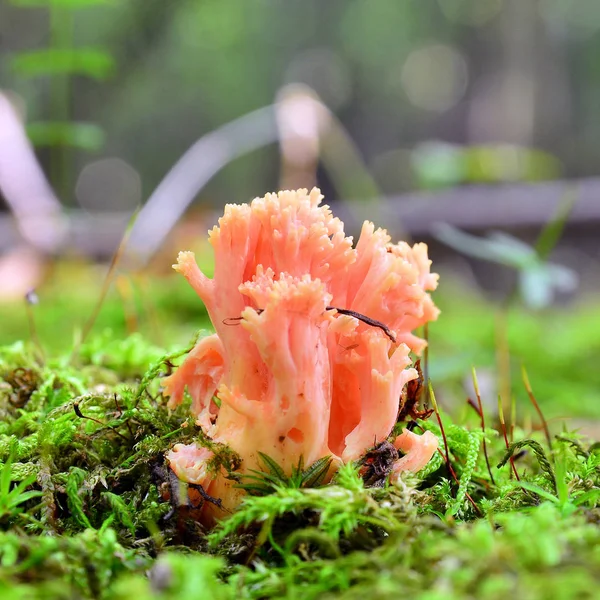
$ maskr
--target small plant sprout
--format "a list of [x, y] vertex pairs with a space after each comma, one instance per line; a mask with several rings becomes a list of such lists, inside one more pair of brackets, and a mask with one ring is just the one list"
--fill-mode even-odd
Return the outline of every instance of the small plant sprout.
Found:
[[[436, 288], [438, 275], [431, 273], [425, 244], [392, 243], [386, 232], [365, 221], [356, 247], [327, 206], [320, 206], [322, 197], [318, 189], [281, 192], [253, 200], [250, 204], [230, 205], [209, 237], [215, 256], [215, 276], [211, 281], [200, 271], [191, 252], [181, 252], [174, 269], [184, 275], [205, 304], [216, 333], [201, 340], [174, 374], [163, 380], [171, 408], [181, 404], [186, 387], [192, 399], [192, 411], [205, 435], [217, 444], [225, 444], [242, 458], [240, 477], [257, 471], [267, 455], [289, 477], [301, 462], [309, 466], [331, 455], [333, 466], [359, 459], [366, 451], [389, 436], [397, 420], [406, 383], [419, 377], [409, 353], [421, 353], [427, 343], [412, 332], [439, 315], [428, 292]], [[203, 486], [210, 495], [222, 499], [225, 510], [237, 506], [246, 492], [222, 471], [209, 468], [211, 459], [196, 444], [187, 449], [178, 444], [167, 456], [171, 467], [181, 479]], [[420, 470], [437, 448], [435, 436], [401, 435], [395, 446], [408, 453], [396, 469]]]
[[21, 481], [17, 483], [13, 480], [12, 470], [13, 460], [11, 455], [0, 470], [0, 522], [4, 521], [13, 517], [21, 513], [23, 509], [22, 505], [32, 499], [42, 496], [42, 492], [33, 490], [26, 491], [36, 480], [35, 474], [26, 477]]

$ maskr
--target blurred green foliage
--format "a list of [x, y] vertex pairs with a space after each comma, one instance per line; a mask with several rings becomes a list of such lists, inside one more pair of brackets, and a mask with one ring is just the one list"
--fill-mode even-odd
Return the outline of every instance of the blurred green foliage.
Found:
[[492, 377], [493, 383], [487, 401], [493, 406], [498, 392], [498, 339], [505, 335], [509, 345], [512, 388], [521, 414], [532, 413], [520, 373], [521, 364], [527, 368], [535, 394], [547, 417], [565, 419], [584, 417], [600, 418], [600, 376], [594, 366], [600, 351], [600, 310], [597, 299], [593, 296], [566, 307], [556, 307], [538, 311], [517, 307], [510, 309], [506, 321], [506, 331], [500, 331], [498, 314], [486, 299], [473, 292], [447, 282], [445, 292], [436, 295], [436, 302], [443, 312], [439, 320], [430, 327], [430, 368], [433, 381], [439, 383], [446, 382], [450, 398], [455, 396], [463, 403], [468, 395], [466, 381], [470, 366], [475, 366], [480, 374], [485, 372]]
[[[92, 0], [11, 0], [11, 5], [0, 7], [0, 32], [7, 48], [6, 59], [0, 60], [0, 75], [4, 86], [22, 99], [33, 122], [96, 123], [105, 134], [105, 151], [135, 166], [149, 192], [188, 146], [204, 134], [233, 119], [272, 102], [283, 85], [294, 81], [308, 84], [338, 116], [360, 148], [384, 194], [421, 186], [446, 185], [458, 182], [524, 180], [593, 173], [599, 157], [596, 140], [600, 130], [596, 60], [600, 6], [591, 0], [574, 3], [527, 0], [424, 0], [418, 4], [393, 0], [308, 0], [297, 4], [275, 0], [208, 0], [173, 3], [150, 0], [127, 2]], [[276, 187], [278, 163], [275, 149], [267, 149], [235, 161], [211, 183], [202, 198], [219, 204], [232, 198], [247, 198]], [[65, 144], [99, 150], [101, 136], [41, 134], [38, 127], [31, 132], [40, 143]], [[452, 152], [436, 152], [424, 162], [422, 142], [451, 142]], [[70, 202], [77, 173], [71, 173], [66, 200]], [[78, 167], [90, 158], [76, 153]]]
[[545, 152], [508, 145], [471, 146], [465, 147], [443, 143], [427, 142], [417, 146], [412, 155], [412, 165], [419, 186], [426, 189], [456, 186], [468, 183], [499, 183], [515, 181], [532, 181], [554, 179], [560, 175], [561, 167], [557, 158]]
[[67, 149], [72, 148], [89, 151], [98, 151], [104, 143], [104, 133], [101, 127], [88, 123], [77, 122], [74, 118], [73, 78], [80, 76], [102, 81], [113, 73], [115, 66], [111, 53], [102, 48], [75, 45], [75, 11], [96, 5], [105, 4], [105, 0], [10, 0], [15, 6], [25, 8], [42, 8], [47, 19], [49, 47], [41, 49], [23, 50], [12, 57], [11, 65], [14, 75], [21, 79], [36, 78], [48, 81], [49, 101], [45, 119], [34, 119], [28, 126], [28, 134], [35, 146], [50, 147], [50, 169], [51, 181], [60, 197], [65, 199], [70, 197], [69, 188], [72, 184], [72, 158]]
[[[40, 364], [30, 343], [0, 347], [0, 471], [5, 510], [0, 523], [0, 591], [13, 598], [140, 598], [188, 598], [199, 590], [213, 598], [396, 598], [404, 592], [416, 598], [478, 598], [498, 600], [512, 594], [519, 598], [586, 598], [585, 590], [594, 590], [600, 563], [599, 542], [600, 457], [597, 446], [572, 433], [564, 433], [545, 446], [518, 427], [514, 432], [516, 442], [507, 450], [500, 432], [490, 427], [482, 431], [472, 412], [455, 421], [442, 414], [453, 476], [439, 457], [417, 474], [407, 474], [394, 485], [368, 487], [357, 464], [340, 466], [331, 482], [301, 485], [280, 474], [281, 467], [266, 459], [264, 472], [255, 472], [251, 481], [263, 484], [259, 494], [246, 496], [239, 508], [208, 535], [185, 504], [175, 502], [162, 456], [174, 442], [205, 444], [184, 406], [170, 412], [160, 392], [160, 379], [177, 355], [164, 355], [138, 336], [120, 339], [111, 347], [111, 365], [94, 362], [96, 340]], [[442, 445], [442, 430], [432, 419], [418, 425], [433, 432]], [[513, 456], [521, 479], [515, 481], [506, 462]], [[485, 436], [490, 467], [481, 448]]]

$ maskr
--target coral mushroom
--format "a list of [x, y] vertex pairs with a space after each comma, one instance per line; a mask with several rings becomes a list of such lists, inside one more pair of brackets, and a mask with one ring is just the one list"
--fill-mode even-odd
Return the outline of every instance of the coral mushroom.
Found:
[[[413, 334], [414, 329], [437, 317], [438, 312], [428, 292], [436, 288], [438, 275], [430, 273], [426, 244], [391, 244], [388, 234], [365, 221], [355, 249], [342, 224], [324, 204], [319, 189], [278, 192], [242, 205], [227, 205], [218, 225], [208, 235], [215, 254], [215, 278], [209, 279], [200, 271], [191, 252], [181, 252], [174, 268], [184, 275], [205, 304], [216, 333], [201, 340], [176, 372], [163, 382], [172, 408], [182, 402], [185, 387], [192, 398], [192, 411], [204, 433], [216, 443], [225, 443], [242, 457], [241, 474], [259, 466], [259, 452], [266, 453], [289, 473], [302, 457], [306, 465], [329, 454], [340, 461], [356, 460], [376, 442], [388, 438], [396, 421], [405, 384], [418, 376], [408, 354], [421, 351], [426, 343]], [[207, 472], [206, 463], [211, 453], [198, 447], [177, 445], [167, 456], [171, 467], [182, 481], [201, 484], [209, 494], [222, 499], [224, 508], [235, 508], [243, 493], [221, 474]], [[417, 470], [426, 464], [436, 447], [430, 436], [402, 435], [395, 446], [410, 453], [394, 467], [395, 477], [402, 469]]]

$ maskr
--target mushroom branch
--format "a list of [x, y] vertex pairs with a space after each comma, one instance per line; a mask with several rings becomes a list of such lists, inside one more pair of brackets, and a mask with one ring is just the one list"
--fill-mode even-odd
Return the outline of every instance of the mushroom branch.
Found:
[[[358, 459], [371, 447], [390, 436], [401, 407], [405, 384], [418, 377], [409, 353], [421, 353], [426, 343], [412, 332], [418, 327], [437, 318], [439, 312], [428, 293], [436, 288], [438, 275], [431, 273], [426, 244], [392, 244], [387, 232], [365, 221], [356, 246], [325, 204], [318, 189], [281, 192], [254, 199], [250, 204], [227, 205], [218, 226], [208, 233], [215, 257], [214, 279], [209, 279], [200, 271], [191, 252], [181, 252], [174, 268], [183, 275], [205, 304], [216, 333], [200, 340], [178, 369], [163, 381], [170, 408], [181, 404], [186, 388], [192, 399], [192, 411], [205, 435], [237, 452], [242, 460], [240, 475], [260, 467], [260, 453], [270, 456], [289, 474], [302, 457], [305, 465], [330, 455], [337, 464]], [[166, 455], [171, 468], [181, 480], [200, 485], [226, 509], [234, 509], [245, 493], [221, 472], [206, 469], [212, 453], [199, 445], [177, 445]], [[402, 470], [420, 471], [436, 450], [436, 444], [423, 436], [398, 436], [396, 447], [408, 453], [394, 468], [395, 477]]]

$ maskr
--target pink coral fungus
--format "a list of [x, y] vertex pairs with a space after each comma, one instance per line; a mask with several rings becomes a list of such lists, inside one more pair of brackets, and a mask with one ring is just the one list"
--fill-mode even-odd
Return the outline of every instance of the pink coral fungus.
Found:
[[[355, 460], [376, 442], [386, 439], [395, 425], [405, 384], [418, 376], [408, 353], [421, 351], [426, 343], [412, 332], [439, 314], [428, 292], [437, 288], [437, 275], [431, 273], [426, 244], [391, 244], [387, 232], [365, 221], [356, 248], [345, 234], [341, 223], [321, 201], [319, 189], [271, 193], [248, 204], [226, 206], [224, 215], [208, 235], [215, 255], [215, 278], [209, 279], [199, 269], [191, 252], [181, 252], [174, 268], [184, 275], [205, 304], [216, 333], [201, 340], [175, 373], [164, 381], [170, 408], [181, 403], [186, 386], [192, 399], [192, 410], [205, 434], [217, 443], [225, 443], [242, 457], [241, 473], [259, 468], [259, 451], [270, 456], [289, 473], [302, 457], [307, 465], [329, 454], [339, 461]], [[181, 480], [202, 485], [208, 494], [222, 499], [224, 508], [233, 508], [244, 494], [220, 473], [210, 473], [205, 466], [210, 453], [197, 447], [177, 445], [168, 455], [169, 464]], [[414, 453], [414, 460], [401, 459], [408, 470], [418, 470], [427, 463], [437, 446], [428, 435], [419, 447], [419, 436], [400, 436], [398, 447]], [[404, 469], [400, 463], [393, 473]]]

